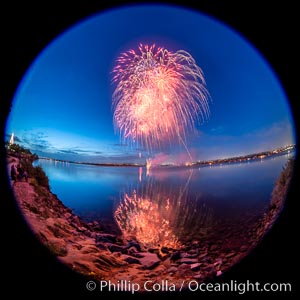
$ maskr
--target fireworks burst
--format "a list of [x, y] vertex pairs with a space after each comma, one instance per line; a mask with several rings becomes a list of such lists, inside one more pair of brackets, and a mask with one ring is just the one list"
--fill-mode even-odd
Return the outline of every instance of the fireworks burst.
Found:
[[188, 52], [181, 50], [173, 53], [162, 47], [144, 45], [140, 44], [138, 51], [131, 50], [121, 54], [113, 71], [113, 82], [117, 84], [116, 88], [113, 94], [114, 125], [120, 132], [121, 137], [124, 142], [133, 142], [150, 150], [159, 148], [167, 141], [172, 142], [177, 141], [185, 144], [187, 133], [194, 130], [196, 122], [205, 120], [209, 115], [208, 100], [209, 96], [202, 70], [197, 65], [194, 59]]

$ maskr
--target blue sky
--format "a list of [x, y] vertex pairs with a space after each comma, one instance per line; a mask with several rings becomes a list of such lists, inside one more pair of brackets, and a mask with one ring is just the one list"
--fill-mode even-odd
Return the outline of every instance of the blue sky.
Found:
[[136, 49], [139, 43], [150, 44], [154, 43], [172, 51], [185, 50], [191, 54], [203, 71], [211, 97], [210, 107], [211, 115], [205, 123], [197, 125], [197, 131], [190, 139], [187, 145], [194, 160], [219, 158], [257, 152], [295, 143], [293, 123], [287, 98], [270, 66], [256, 50], [234, 30], [212, 18], [193, 11], [177, 7], [157, 5], [142, 5], [106, 11], [86, 19], [64, 32], [45, 48], [32, 64], [25, 75], [16, 92], [6, 130], [7, 136], [14, 132], [16, 141], [42, 156], [79, 161], [106, 162], [126, 162], [143, 161], [150, 155], [160, 157], [169, 162], [187, 158], [187, 153], [182, 145], [150, 154], [146, 151], [142, 151], [142, 157], [137, 156], [140, 150], [133, 146], [121, 145], [118, 133], [114, 131], [111, 103], [114, 87], [111, 73], [117, 58], [121, 53], [132, 48]]

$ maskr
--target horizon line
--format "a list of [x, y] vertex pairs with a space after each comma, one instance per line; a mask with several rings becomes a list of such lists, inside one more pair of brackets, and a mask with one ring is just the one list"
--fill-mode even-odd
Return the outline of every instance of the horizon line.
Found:
[[[204, 165], [208, 165], [226, 163], [231, 163], [235, 161], [235, 160], [239, 160], [239, 162], [265, 158], [266, 157], [277, 156], [290, 153], [290, 151], [296, 150], [296, 144], [291, 144], [269, 150], [262, 151], [255, 153], [246, 154], [246, 155], [235, 156], [224, 158], [211, 159], [207, 160], [200, 160], [192, 162], [188, 162], [179, 164], [175, 164], [171, 163], [167, 164], [158, 164], [153, 166], [189, 166]], [[143, 163], [111, 163], [113, 162], [108, 163], [86, 162], [74, 161], [63, 159], [52, 158], [50, 157], [38, 156], [38, 159], [41, 159], [54, 161], [70, 163], [75, 164], [81, 164], [97, 166], [126, 166], [143, 167], [147, 167], [147, 162]]]

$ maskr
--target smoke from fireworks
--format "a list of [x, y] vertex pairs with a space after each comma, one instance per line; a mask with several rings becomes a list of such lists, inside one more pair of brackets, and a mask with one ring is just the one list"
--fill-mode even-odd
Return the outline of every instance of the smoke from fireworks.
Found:
[[138, 51], [131, 50], [121, 54], [113, 71], [113, 82], [117, 84], [116, 88], [113, 94], [114, 124], [119, 131], [123, 141], [136, 143], [150, 150], [159, 148], [167, 141], [171, 143], [175, 141], [185, 144], [187, 133], [194, 130], [196, 122], [205, 120], [209, 114], [208, 100], [209, 96], [202, 71], [188, 52], [181, 50], [172, 52], [162, 47], [144, 45], [140, 44]]

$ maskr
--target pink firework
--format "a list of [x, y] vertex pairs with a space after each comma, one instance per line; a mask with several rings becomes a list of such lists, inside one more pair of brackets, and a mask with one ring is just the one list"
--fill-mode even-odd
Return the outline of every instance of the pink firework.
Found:
[[133, 142], [150, 150], [157, 149], [167, 141], [171, 143], [175, 141], [185, 143], [187, 133], [194, 131], [196, 122], [205, 120], [209, 115], [208, 100], [209, 96], [202, 71], [188, 52], [180, 50], [173, 53], [165, 48], [140, 44], [138, 51], [131, 50], [121, 54], [113, 71], [113, 82], [117, 84], [116, 88], [113, 94], [114, 124], [119, 131], [123, 142]]

